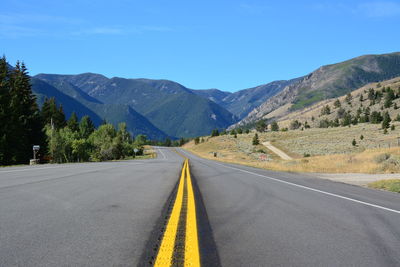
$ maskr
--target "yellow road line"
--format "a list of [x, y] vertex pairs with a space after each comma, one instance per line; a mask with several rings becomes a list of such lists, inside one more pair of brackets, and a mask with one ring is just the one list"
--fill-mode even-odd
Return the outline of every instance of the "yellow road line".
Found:
[[200, 259], [198, 241], [197, 223], [196, 214], [196, 209], [193, 189], [190, 172], [189, 165], [187, 165], [186, 172], [187, 181], [188, 201], [187, 213], [186, 226], [185, 252], [185, 266], [190, 266], [195, 267], [200, 266]]
[[181, 175], [178, 189], [176, 199], [164, 234], [154, 266], [170, 266], [171, 264], [175, 243], [175, 240], [178, 226], [179, 218], [182, 206], [183, 194], [184, 186], [185, 172], [187, 161], [185, 161], [182, 171]]
[[200, 259], [197, 224], [195, 198], [191, 178], [188, 159], [175, 150], [179, 154], [185, 158], [180, 179], [175, 202], [159, 249], [154, 266], [171, 266], [173, 263], [173, 257], [175, 246], [177, 232], [178, 230], [179, 218], [182, 211], [182, 207], [184, 192], [184, 185], [186, 180], [187, 202], [185, 234], [184, 265], [185, 266], [196, 267], [200, 267]]

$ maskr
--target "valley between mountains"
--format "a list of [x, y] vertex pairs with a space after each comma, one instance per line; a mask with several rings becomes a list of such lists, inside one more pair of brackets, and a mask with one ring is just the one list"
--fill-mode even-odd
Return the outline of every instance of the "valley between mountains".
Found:
[[275, 81], [255, 87], [236, 91], [232, 93], [215, 89], [193, 90], [170, 80], [129, 79], [116, 77], [108, 78], [100, 74], [88, 73], [73, 75], [41, 74], [31, 77], [32, 88], [37, 97], [40, 106], [46, 98], [55, 98], [58, 103], [62, 105], [67, 118], [75, 111], [79, 117], [89, 115], [97, 126], [104, 120], [116, 124], [125, 120], [128, 129], [133, 135], [144, 134], [153, 140], [163, 140], [167, 138], [187, 138], [209, 134], [214, 129], [222, 129], [248, 126], [263, 118], [270, 120], [277, 120], [293, 112], [301, 110], [321, 101], [344, 95], [369, 83], [382, 81], [396, 77], [400, 75], [400, 53], [361, 56], [344, 62], [321, 67], [307, 75], [289, 80]]

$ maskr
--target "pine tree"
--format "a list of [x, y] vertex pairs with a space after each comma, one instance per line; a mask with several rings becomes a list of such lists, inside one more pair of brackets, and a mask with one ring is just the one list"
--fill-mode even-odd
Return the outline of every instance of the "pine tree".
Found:
[[357, 144], [356, 140], [354, 139], [353, 138], [352, 145], [354, 146], [358, 145]]
[[256, 132], [253, 138], [252, 143], [254, 145], [259, 145], [259, 140], [258, 135]]
[[75, 112], [72, 112], [72, 113], [68, 121], [67, 122], [67, 126], [70, 130], [74, 132], [78, 132], [79, 131], [79, 127], [78, 118]]
[[179, 146], [183, 146], [186, 142], [184, 138], [181, 138], [179, 141]]
[[388, 112], [385, 112], [383, 116], [382, 125], [382, 129], [386, 129], [390, 127], [391, 118], [390, 117]]
[[368, 93], [368, 99], [370, 100], [374, 100], [375, 98], [375, 92], [373, 88], [369, 88]]
[[382, 122], [383, 118], [380, 112], [375, 111], [374, 110], [371, 114], [369, 119], [371, 123], [375, 124], [379, 124], [378, 123]]
[[10, 147], [9, 149], [10, 144], [9, 139], [11, 135], [10, 128], [11, 130], [10, 120], [11, 114], [9, 105], [11, 97], [9, 87], [10, 89], [10, 74], [7, 66], [7, 62], [4, 56], [0, 60], [0, 120], [1, 124], [0, 131], [0, 165], [5, 165], [10, 164], [11, 158]]
[[256, 122], [256, 130], [259, 132], [264, 132], [266, 130], [267, 126], [267, 125], [264, 119], [262, 119]]
[[83, 116], [79, 124], [79, 131], [81, 138], [86, 139], [90, 136], [90, 135], [95, 129], [95, 127], [89, 116]]
[[334, 103], [334, 107], [337, 108], [341, 107], [341, 103], [339, 99], [336, 99]]
[[170, 147], [172, 144], [171, 139], [167, 137], [165, 140], [164, 145], [165, 146]]
[[212, 129], [211, 136], [212, 137], [219, 136], [219, 132], [218, 129], [214, 129], [213, 131]]
[[279, 131], [279, 126], [277, 122], [275, 121], [273, 121], [271, 125], [271, 131]]
[[41, 114], [42, 121], [46, 124], [51, 125], [55, 127], [55, 129], [59, 129], [64, 127], [66, 123], [65, 120], [65, 114], [64, 114], [62, 106], [58, 107], [55, 98], [51, 98], [49, 99], [45, 99], [45, 100], [42, 107]]
[[352, 122], [352, 117], [350, 113], [348, 112], [347, 112], [342, 121], [341, 125], [344, 126], [350, 126], [351, 122]]
[[292, 130], [295, 130], [300, 128], [302, 124], [297, 120], [293, 120], [295, 121], [291, 121], [289, 128]]
[[197, 136], [194, 140], [195, 145], [199, 144], [200, 140], [199, 136], [198, 138]]
[[330, 107], [327, 105], [323, 107], [321, 111], [321, 115], [329, 115], [331, 112]]
[[10, 111], [12, 112], [10, 116], [10, 125], [11, 135], [8, 142], [11, 144], [10, 149], [12, 156], [11, 163], [27, 163], [32, 156], [32, 145], [42, 145], [45, 141], [38, 107], [36, 103], [36, 99], [31, 90], [30, 78], [24, 63], [17, 62], [15, 69], [11, 72], [10, 79]]

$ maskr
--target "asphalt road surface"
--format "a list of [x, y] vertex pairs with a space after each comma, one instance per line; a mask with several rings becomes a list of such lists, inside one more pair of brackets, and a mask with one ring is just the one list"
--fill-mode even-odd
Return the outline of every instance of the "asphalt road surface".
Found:
[[222, 266], [400, 266], [400, 194], [380, 191], [314, 178], [304, 175], [274, 172], [236, 165], [205, 160], [181, 151], [190, 157], [192, 176], [196, 179], [205, 205]]
[[[219, 258], [221, 266], [400, 266], [400, 194], [374, 190], [313, 178], [307, 175], [280, 173], [202, 159], [181, 150], [190, 160], [191, 172], [203, 201], [211, 231], [206, 233], [213, 237]], [[140, 266], [144, 251], [149, 250], [148, 241], [163, 214], [163, 208], [177, 184], [184, 159], [168, 148], [158, 148], [158, 159], [99, 163], [74, 164], [8, 168], [0, 169], [0, 266]]]
[[163, 206], [178, 180], [183, 159], [172, 150], [164, 149], [157, 159], [98, 163], [54, 165], [41, 165], [33, 167], [0, 168], [0, 266], [134, 266], [138, 264], [149, 236], [156, 221], [159, 217]]

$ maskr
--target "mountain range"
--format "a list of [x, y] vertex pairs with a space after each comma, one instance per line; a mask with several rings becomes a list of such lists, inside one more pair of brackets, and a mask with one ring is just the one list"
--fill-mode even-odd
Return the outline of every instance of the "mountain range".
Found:
[[130, 132], [135, 135], [140, 134], [145, 134], [152, 139], [162, 140], [168, 137], [174, 138], [207, 135], [214, 129], [220, 129], [248, 124], [273, 113], [275, 119], [296, 110], [300, 110], [319, 101], [343, 95], [371, 82], [386, 80], [400, 75], [400, 52], [381, 55], [366, 55], [335, 64], [323, 66], [307, 75], [293, 79], [276, 81], [251, 88], [231, 93], [215, 89], [194, 90], [172, 81], [167, 80], [108, 78], [100, 74], [86, 73], [75, 75], [41, 74], [32, 77], [32, 91], [37, 95], [39, 104], [43, 103], [45, 97], [55, 97], [58, 103], [62, 104], [67, 117], [75, 110], [78, 116], [89, 115], [97, 126], [104, 119], [114, 124], [125, 121]]

